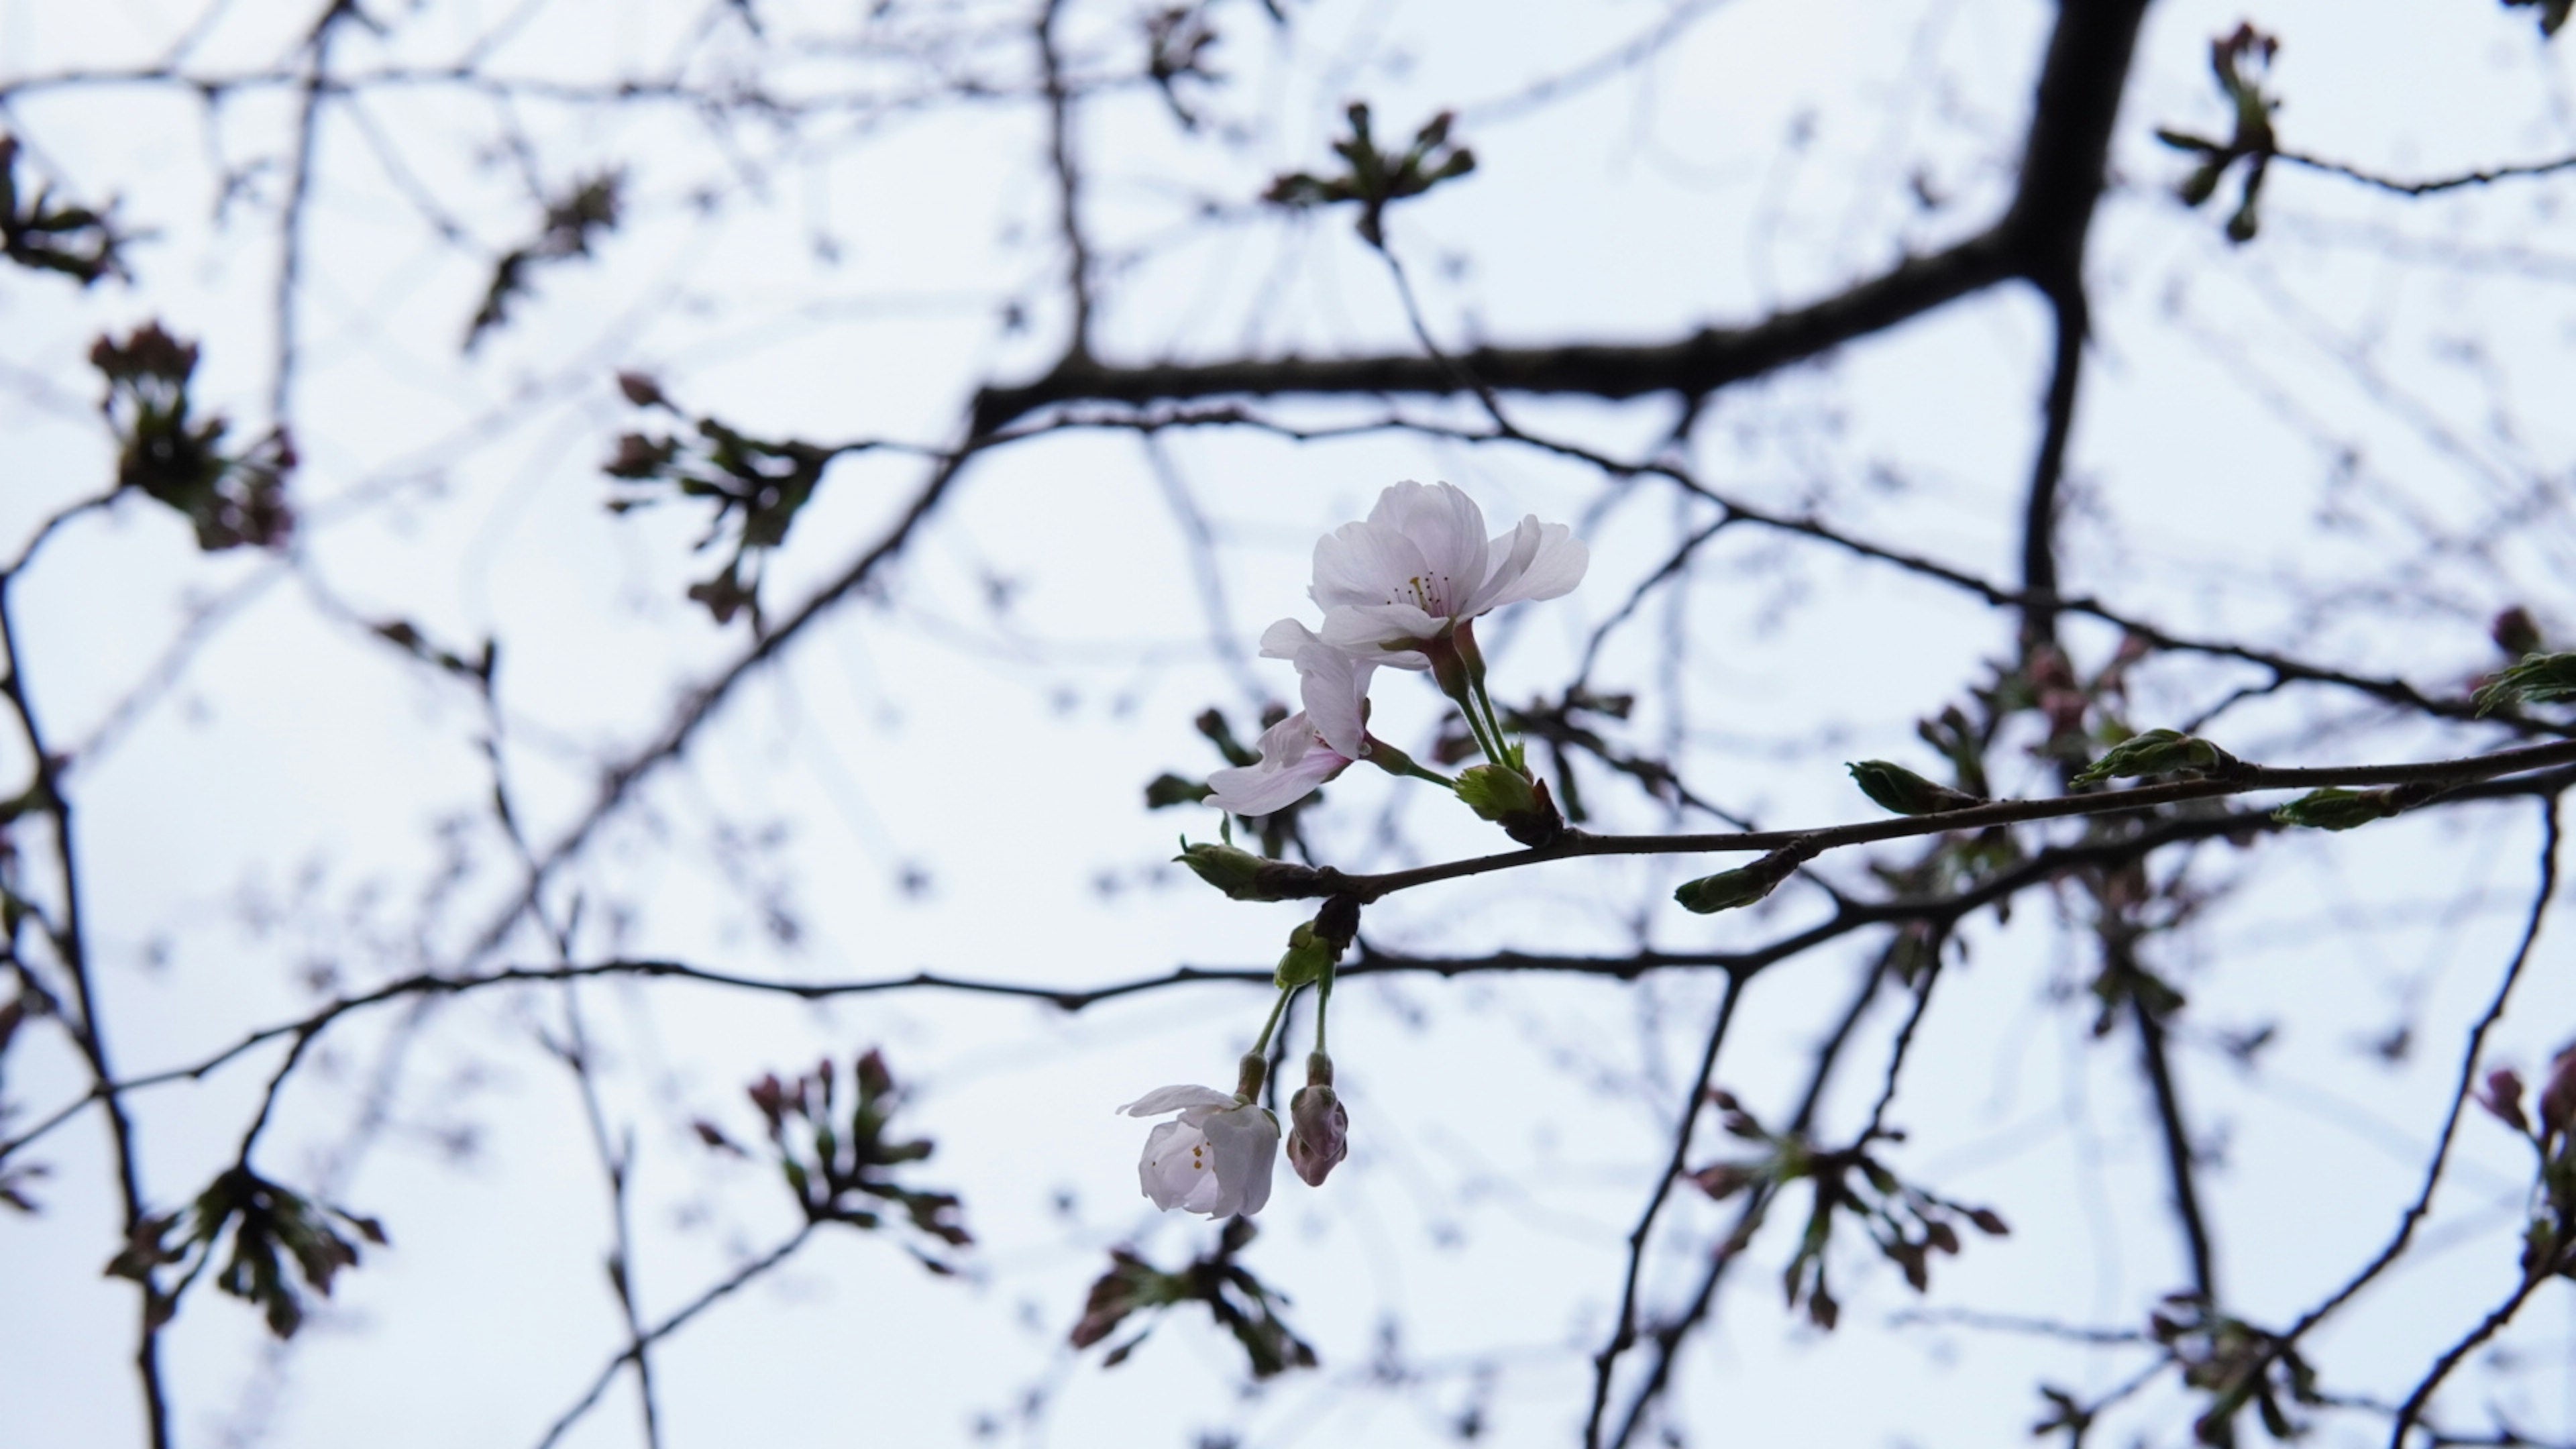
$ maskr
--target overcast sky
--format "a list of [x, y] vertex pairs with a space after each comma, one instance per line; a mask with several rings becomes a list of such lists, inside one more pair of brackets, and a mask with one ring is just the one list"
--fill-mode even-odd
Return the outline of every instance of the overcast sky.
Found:
[[[857, 7], [760, 3], [764, 41], [723, 4], [384, 4], [387, 35], [345, 28], [332, 63], [349, 71], [481, 62], [494, 75], [731, 78], [836, 100], [786, 127], [679, 107], [509, 104], [434, 83], [325, 107], [295, 317], [300, 524], [291, 556], [198, 555], [182, 520], [141, 500], [81, 519], [18, 592], [25, 671], [77, 772], [89, 931], [128, 1072], [183, 1064], [330, 995], [454, 966], [509, 895], [472, 693], [348, 622], [498, 642], [504, 762], [530, 834], [558, 834], [688, 684], [747, 647], [686, 599], [704, 516], [686, 505], [612, 516], [599, 464], [638, 415], [615, 369], [651, 372], [684, 407], [810, 441], [950, 442], [977, 383], [1046, 367], [1062, 344], [1042, 109], [1021, 101], [875, 109], [840, 104], [919, 82], [910, 62], [842, 49]], [[1381, 977], [1347, 986], [1333, 1015], [1353, 1158], [1322, 1190], [1281, 1174], [1251, 1259], [1323, 1360], [1247, 1395], [1231, 1341], [1193, 1311], [1107, 1371], [1062, 1346], [1112, 1243], [1170, 1267], [1215, 1231], [1136, 1194], [1141, 1126], [1114, 1105], [1173, 1082], [1219, 1082], [1258, 1028], [1267, 994], [1234, 984], [1053, 1007], [925, 991], [806, 1006], [787, 998], [627, 980], [584, 987], [609, 1114], [638, 1151], [635, 1278], [649, 1319], [796, 1228], [769, 1170], [707, 1151], [689, 1129], [758, 1132], [740, 1088], [873, 1044], [978, 1238], [959, 1280], [932, 1279], [888, 1234], [824, 1232], [655, 1356], [670, 1443], [1448, 1443], [1475, 1414], [1487, 1443], [1569, 1440], [1720, 981]], [[1081, 987], [1179, 966], [1265, 966], [1302, 913], [1226, 902], [1167, 864], [1176, 832], [1216, 829], [1212, 811], [1146, 812], [1141, 788], [1219, 764], [1191, 720], [1215, 704], [1240, 726], [1292, 677], [1251, 642], [1273, 617], [1311, 617], [1311, 541], [1399, 478], [1446, 478], [1515, 519], [1578, 525], [1595, 562], [1572, 596], [1490, 632], [1499, 696], [1558, 686], [1704, 507], [1529, 451], [1376, 434], [1315, 445], [1228, 431], [1063, 434], [978, 461], [901, 560], [742, 691], [600, 837], [555, 896], [575, 954], [654, 956], [765, 978], [853, 980], [931, 971]], [[1654, 340], [1815, 296], [1985, 225], [2007, 191], [2051, 6], [2017, 0], [1732, 0], [1689, 19], [1650, 61], [1534, 105], [1530, 84], [1616, 50], [1666, 13], [1646, 4], [1343, 3], [1221, 8], [1229, 86], [1186, 136], [1150, 88], [1084, 106], [1088, 207], [1110, 263], [1100, 349], [1117, 360], [1403, 349], [1411, 334], [1385, 267], [1346, 216], [1283, 217], [1250, 205], [1272, 175], [1319, 164], [1364, 96], [1390, 134], [1447, 106], [1476, 150], [1473, 176], [1392, 213], [1391, 237], [1444, 341]], [[2068, 584], [2179, 630], [2262, 641], [2451, 688], [2494, 662], [2485, 621], [2508, 603], [2575, 630], [2568, 352], [2576, 297], [2564, 178], [2410, 203], [2279, 171], [2253, 246], [2174, 200], [2157, 125], [2223, 130], [2205, 46], [2239, 8], [2168, 0], [2150, 16], [2095, 237], [2096, 330], [2068, 524]], [[183, 1443], [533, 1444], [620, 1347], [604, 1186], [572, 1077], [547, 1050], [563, 992], [500, 993], [354, 1013], [288, 1089], [261, 1162], [381, 1220], [392, 1246], [370, 1252], [288, 1353], [234, 1300], [197, 1292], [168, 1336]], [[2017, 1443], [2041, 1414], [2038, 1380], [2096, 1393], [2144, 1363], [2135, 1349], [2077, 1347], [1890, 1319], [1921, 1307], [2130, 1327], [2183, 1278], [2159, 1158], [2124, 1036], [2095, 1042], [2088, 961], [2037, 893], [1966, 931], [1906, 1073], [1897, 1161], [1917, 1181], [1995, 1207], [2014, 1234], [1938, 1264], [1919, 1301], [1886, 1263], [1834, 1260], [1844, 1325], [1824, 1336], [1779, 1302], [1803, 1201], [1774, 1220], [1684, 1364], [1677, 1410], [1693, 1442]], [[2206, 847], [2212, 884], [2231, 887], [2169, 966], [2190, 992], [2184, 1079], [2217, 1163], [2209, 1182], [2232, 1306], [2258, 1322], [2294, 1316], [2393, 1228], [2528, 904], [2538, 815], [2526, 803], [2271, 848], [2257, 867]], [[273, 419], [279, 150], [298, 96], [275, 86], [209, 106], [169, 86], [46, 86], [5, 107], [39, 174], [119, 199], [146, 236], [131, 285], [0, 275], [0, 541], [112, 476], [83, 357], [144, 319], [202, 341], [201, 397], [256, 434]], [[1861, 818], [1840, 761], [1933, 763], [1913, 736], [2010, 644], [2009, 621], [1935, 586], [1776, 536], [1724, 539], [1611, 641], [1595, 680], [1647, 695], [1631, 741], [1768, 826]], [[1764, 505], [1812, 511], [1983, 577], [2010, 579], [2046, 354], [2045, 315], [2019, 290], [1992, 293], [1721, 396], [1690, 443], [1705, 475]], [[2267, 2], [2251, 17], [2281, 37], [2285, 142], [2403, 176], [2576, 153], [2576, 61], [2484, 2], [2446, 8]], [[0, 1219], [0, 1446], [136, 1443], [130, 1292], [98, 1269], [116, 1249], [112, 1179], [94, 1119], [45, 1147], [44, 1214]], [[1566, 863], [1373, 908], [1381, 947], [1618, 952], [1761, 942], [1822, 916], [1820, 893], [1785, 890], [1759, 912], [1686, 917], [1666, 902], [1692, 860]], [[2314, 1342], [2336, 1387], [2398, 1392], [2512, 1283], [2526, 1153], [2483, 1119], [2468, 1122], [2421, 1253]], [[150, 62], [204, 20], [191, 71], [264, 70], [291, 56], [307, 2], [0, 4], [0, 82]], [[1866, 943], [1833, 948], [1751, 986], [1717, 1074], [1761, 1114], [1783, 1112], [1817, 1035], [1850, 997]], [[586, 261], [546, 267], [511, 322], [470, 354], [460, 341], [497, 254], [535, 224], [530, 171], [547, 187], [626, 168], [629, 220]], [[1496, 848], [1493, 834], [1419, 784], [1349, 776], [1329, 789], [1313, 838], [1323, 858], [1360, 870]], [[898, 516], [929, 465], [898, 451], [836, 464], [764, 582], [774, 610], [843, 571]], [[2548, 1291], [2446, 1402], [2469, 1428], [2491, 1402], [2530, 1432], [2576, 1436], [2576, 1301]], [[274, 1049], [137, 1103], [156, 1205], [177, 1206], [229, 1160]], [[2251, 759], [2308, 765], [2466, 747], [2305, 696], [2230, 714], [2224, 741]], [[2576, 1029], [2564, 936], [2545, 937], [2491, 1058], [2533, 1069]], [[1626, 454], [1661, 436], [1670, 402], [1514, 404], [1532, 428]], [[2141, 677], [2139, 724], [2179, 723], [2258, 677], [2205, 662]], [[1646, 1300], [1676, 1302], [1726, 1210], [1677, 1199]], [[12, 1053], [13, 1127], [82, 1090], [58, 1035]], [[1410, 677], [1377, 691], [1379, 733], [1427, 745], [1442, 702]], [[624, 1380], [564, 1443], [641, 1442]], [[1078, 51], [1126, 55], [1129, 8], [1073, 6]], [[1591, 786], [1613, 824], [1658, 829], [1671, 817], [1607, 780]], [[1861, 1069], [1829, 1106], [1827, 1135], [1853, 1130], [1880, 1077]], [[940, 63], [1024, 75], [1025, 46], [942, 51]], [[2180, 1443], [2188, 1401], [2169, 1386], [2135, 1424]], [[1891, 995], [1864, 1023], [1860, 1061], [1881, 1061], [1902, 1014]], [[2277, 1023], [2258, 1074], [2223, 1039]], [[1282, 405], [1278, 415], [1328, 425], [1377, 405]], [[2323, 1442], [2371, 1442], [2379, 1421], [2328, 1417]], [[532, 928], [483, 962], [546, 964]], [[2118, 642], [2070, 624], [2079, 661]]]

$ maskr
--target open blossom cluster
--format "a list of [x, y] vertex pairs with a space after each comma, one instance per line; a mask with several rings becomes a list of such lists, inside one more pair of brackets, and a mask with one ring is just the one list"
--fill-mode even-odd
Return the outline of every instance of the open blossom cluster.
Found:
[[[1284, 618], [1263, 633], [1261, 654], [1290, 661], [1299, 678], [1301, 708], [1262, 734], [1258, 763], [1213, 773], [1209, 803], [1235, 816], [1262, 816], [1290, 807], [1353, 763], [1374, 757], [1404, 773], [1425, 773], [1367, 733], [1367, 694], [1380, 666], [1430, 671], [1475, 723], [1473, 696], [1481, 700], [1483, 667], [1471, 621], [1508, 604], [1560, 597], [1576, 587], [1588, 566], [1588, 550], [1565, 526], [1527, 517], [1506, 533], [1488, 536], [1482, 510], [1455, 486], [1407, 481], [1385, 489], [1366, 520], [1344, 525], [1317, 542], [1309, 596], [1323, 612], [1320, 629]], [[1150, 1131], [1138, 1169], [1142, 1191], [1162, 1210], [1177, 1208], [1218, 1218], [1254, 1214], [1267, 1202], [1282, 1135], [1278, 1119], [1254, 1100], [1264, 1079], [1265, 1028], [1234, 1093], [1193, 1085], [1161, 1087], [1118, 1109], [1134, 1117], [1170, 1116]], [[1320, 1049], [1323, 993], [1318, 992], [1318, 1049], [1308, 1060], [1308, 1084], [1291, 1099], [1287, 1154], [1300, 1179], [1318, 1187], [1347, 1152], [1348, 1112], [1333, 1090], [1331, 1061]]]
[[1489, 537], [1479, 505], [1453, 485], [1406, 482], [1385, 489], [1366, 520], [1344, 525], [1317, 541], [1309, 596], [1324, 612], [1320, 631], [1292, 618], [1273, 623], [1260, 640], [1262, 656], [1289, 660], [1299, 676], [1302, 708], [1263, 733], [1259, 763], [1212, 774], [1210, 803], [1237, 816], [1267, 815], [1296, 802], [1372, 750], [1365, 724], [1367, 692], [1377, 666], [1425, 670], [1459, 648], [1458, 633], [1474, 619], [1509, 604], [1558, 598], [1578, 585], [1588, 565], [1588, 550], [1566, 527], [1528, 516], [1508, 532]]

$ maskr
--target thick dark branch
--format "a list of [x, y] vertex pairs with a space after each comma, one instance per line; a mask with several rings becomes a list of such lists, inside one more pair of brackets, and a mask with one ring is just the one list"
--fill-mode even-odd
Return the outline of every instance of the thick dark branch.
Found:
[[1414, 353], [1338, 358], [1247, 359], [1121, 367], [1076, 356], [1031, 383], [983, 390], [974, 405], [977, 428], [988, 433], [1047, 405], [1075, 402], [1150, 402], [1232, 395], [1450, 394], [1470, 390], [1469, 376], [1494, 390], [1623, 399], [1663, 392], [1700, 393], [1778, 368], [1889, 327], [2014, 274], [2007, 234], [1997, 227], [1932, 256], [1909, 259], [1886, 273], [1817, 303], [1739, 328], [1706, 328], [1675, 342], [1637, 345], [1591, 344], [1522, 348], [1485, 346], [1441, 358]]
[[2042, 434], [2025, 500], [2022, 572], [2023, 641], [2025, 649], [2054, 639], [2060, 587], [2057, 565], [2057, 527], [2067, 451], [2072, 433], [2088, 325], [2088, 306], [2080, 278], [2061, 279], [2053, 292], [2054, 352], [2043, 408]]
[[1444, 359], [1413, 353], [1326, 359], [1289, 358], [1111, 367], [1076, 352], [1041, 379], [982, 391], [974, 406], [976, 430], [988, 434], [1042, 407], [1080, 401], [1140, 403], [1231, 395], [1451, 394], [1467, 389], [1462, 373], [1492, 390], [1622, 399], [1667, 392], [1693, 396], [1812, 357], [2018, 275], [2040, 280], [2073, 274], [2088, 230], [2145, 0], [2094, 0], [2063, 6], [2042, 68], [2015, 199], [1997, 224], [1940, 252], [1910, 259], [1825, 299], [1737, 328], [1708, 327], [1666, 343], [1480, 348]]

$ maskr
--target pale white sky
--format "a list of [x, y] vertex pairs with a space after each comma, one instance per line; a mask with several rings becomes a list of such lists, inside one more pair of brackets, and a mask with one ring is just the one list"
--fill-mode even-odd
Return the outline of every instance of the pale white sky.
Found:
[[[679, 107], [506, 107], [438, 85], [334, 106], [317, 150], [294, 419], [301, 561], [198, 556], [182, 524], [141, 501], [67, 531], [20, 591], [29, 680], [57, 736], [112, 738], [75, 782], [113, 1048], [129, 1071], [186, 1062], [344, 989], [454, 963], [507, 889], [469, 693], [408, 667], [319, 603], [499, 645], [512, 784], [540, 840], [656, 728], [681, 688], [735, 655], [684, 597], [702, 518], [679, 506], [613, 517], [596, 467], [633, 416], [610, 385], [618, 367], [653, 371], [682, 402], [757, 432], [950, 441], [978, 381], [1025, 377], [1061, 342], [1038, 110], [1015, 102], [871, 114], [863, 105], [787, 132], [741, 115], [713, 125]], [[933, 993], [815, 1006], [690, 986], [586, 989], [611, 1116], [634, 1126], [638, 1281], [648, 1316], [669, 1311], [793, 1229], [763, 1170], [712, 1156], [692, 1117], [751, 1134], [740, 1086], [882, 1044], [979, 1239], [964, 1282], [932, 1281], [884, 1235], [825, 1233], [656, 1353], [669, 1443], [1447, 1443], [1472, 1405], [1488, 1443], [1565, 1444], [1718, 985], [1695, 976], [1354, 981], [1335, 998], [1354, 1157], [1321, 1191], [1281, 1175], [1250, 1262], [1293, 1300], [1322, 1369], [1243, 1395], [1239, 1352], [1186, 1310], [1117, 1370], [1061, 1347], [1111, 1243], [1173, 1265], [1214, 1239], [1134, 1194], [1141, 1128], [1110, 1108], [1166, 1082], [1222, 1081], [1264, 996], [1232, 985], [1154, 992], [1069, 1017], [1050, 1008]], [[669, 956], [747, 974], [838, 981], [917, 970], [1078, 986], [1180, 965], [1265, 965], [1299, 914], [1227, 902], [1163, 865], [1176, 830], [1214, 829], [1206, 811], [1146, 813], [1140, 788], [1215, 763], [1190, 720], [1288, 692], [1248, 642], [1274, 616], [1305, 610], [1306, 549], [1389, 481], [1444, 476], [1491, 514], [1578, 521], [1596, 548], [1587, 585], [1531, 608], [1495, 650], [1506, 696], [1559, 684], [1593, 626], [1706, 517], [1525, 450], [1200, 432], [1167, 440], [1172, 471], [1210, 523], [1238, 652], [1219, 658], [1183, 528], [1129, 434], [1068, 434], [976, 464], [879, 591], [804, 637], [661, 776], [567, 879], [585, 905], [576, 954]], [[1300, 223], [1244, 207], [1279, 169], [1322, 163], [1342, 101], [1364, 96], [1391, 133], [1445, 105], [1480, 171], [1393, 215], [1432, 327], [1445, 338], [1661, 338], [1812, 296], [1984, 224], [2003, 197], [2050, 6], [1733, 0], [1649, 65], [1542, 111], [1498, 103], [1652, 25], [1641, 3], [1517, 10], [1385, 0], [1220, 10], [1227, 140], [1182, 137], [1150, 91], [1084, 110], [1091, 222], [1114, 264], [1101, 350], [1116, 360], [1409, 344], [1384, 267], [1329, 213]], [[2369, 672], [2451, 686], [2492, 661], [2485, 621], [2508, 602], [2566, 630], [2576, 254], [2561, 179], [2408, 204], [2276, 171], [2262, 239], [2235, 251], [2173, 199], [2158, 124], [2217, 128], [2207, 38], [2236, 7], [2168, 0], [2151, 16], [2096, 234], [2097, 335], [2077, 441], [2068, 582], [2181, 632], [2242, 635]], [[323, 1039], [260, 1161], [383, 1219], [394, 1245], [343, 1282], [290, 1354], [239, 1303], [199, 1289], [168, 1336], [180, 1442], [295, 1446], [532, 1444], [622, 1341], [602, 1267], [606, 1196], [568, 1073], [541, 1048], [562, 996], [495, 994], [354, 1015]], [[2045, 893], [1979, 917], [1922, 1030], [1891, 1165], [2004, 1213], [1918, 1303], [1891, 1270], [1845, 1249], [1834, 1260], [1843, 1329], [1823, 1337], [1775, 1291], [1804, 1207], [1768, 1229], [1683, 1365], [1675, 1412], [1691, 1442], [2018, 1442], [2043, 1381], [2098, 1393], [2143, 1361], [1957, 1328], [1891, 1327], [1921, 1305], [2129, 1328], [2183, 1279], [2132, 1045], [2088, 1036], [2090, 964]], [[2222, 1164], [2207, 1179], [2231, 1305], [2251, 1319], [2295, 1316], [2363, 1261], [2393, 1225], [2530, 891], [2534, 812], [2483, 807], [2237, 857], [2211, 847], [2206, 874], [2236, 885], [2171, 967], [2193, 1001], [2180, 1037], [2186, 1093]], [[277, 171], [293, 97], [251, 91], [208, 111], [190, 93], [79, 87], [13, 98], [1, 122], [84, 195], [113, 190], [142, 227], [133, 287], [0, 275], [0, 541], [96, 488], [113, 465], [81, 359], [100, 330], [157, 317], [204, 342], [203, 395], [255, 431], [268, 420]], [[1841, 761], [1929, 760], [1913, 726], [2010, 645], [2006, 623], [1956, 596], [1774, 535], [1714, 544], [1686, 594], [1658, 596], [1595, 677], [1647, 695], [1632, 742], [1768, 825], [1864, 814]], [[2019, 292], [1995, 292], [1721, 398], [1694, 440], [1714, 484], [2007, 580], [2033, 438], [2045, 318]], [[2576, 153], [2568, 42], [2543, 49], [2526, 11], [2269, 2], [2286, 143], [2404, 175]], [[116, 1247], [102, 1136], [67, 1129], [42, 1149], [46, 1214], [0, 1219], [0, 1447], [134, 1443], [129, 1291], [97, 1270]], [[438, 65], [505, 24], [495, 74], [758, 76], [782, 92], [839, 99], [910, 73], [829, 45], [849, 8], [764, 4], [772, 48], [754, 46], [720, 5], [428, 3], [381, 40], [344, 32], [335, 63]], [[1371, 911], [1380, 944], [1424, 953], [1766, 941], [1819, 916], [1803, 894], [1742, 917], [1685, 917], [1665, 902], [1690, 862], [1569, 864], [1415, 894]], [[2482, 1119], [2467, 1124], [2421, 1258], [2315, 1340], [2330, 1385], [2389, 1398], [2510, 1285], [2521, 1149]], [[475, 356], [456, 346], [496, 251], [530, 227], [521, 162], [497, 142], [522, 130], [548, 186], [622, 164], [632, 222], [587, 262], [556, 267]], [[194, 6], [0, 3], [0, 81], [149, 60], [197, 20]], [[1775, 1116], [1867, 943], [1759, 979], [1718, 1078]], [[1419, 788], [1372, 777], [1333, 786], [1314, 822], [1325, 857], [1358, 869], [1493, 848], [1492, 834]], [[176, 1206], [226, 1161], [274, 1054], [140, 1100], [155, 1204]], [[774, 604], [840, 573], [922, 478], [918, 461], [878, 454], [837, 465], [768, 578]], [[2570, 1294], [2553, 1285], [2509, 1340], [2526, 1371], [2458, 1381], [2447, 1422], [2576, 1435]], [[2290, 697], [2241, 708], [2218, 733], [2275, 763], [2395, 758], [2481, 741], [2387, 726], [2348, 698]], [[2563, 936], [2547, 936], [2495, 1043], [2528, 1070], [2576, 1028]], [[276, 64], [314, 7], [261, 0], [218, 6], [192, 67]], [[1670, 426], [1670, 403], [1513, 405], [1524, 426], [1632, 453]], [[1647, 1281], [1650, 1311], [1684, 1292], [1725, 1211], [1677, 1199]], [[2181, 662], [2137, 685], [2139, 724], [2176, 723], [2255, 678]], [[8, 1100], [51, 1111], [81, 1079], [57, 1035], [13, 1052]], [[1866, 1113], [1899, 1011], [1873, 1012], [1825, 1121], [1847, 1133]], [[1433, 695], [1392, 678], [1378, 690], [1379, 732], [1409, 746], [1433, 727]], [[204, 646], [129, 725], [115, 713], [207, 609]], [[480, 864], [416, 936], [449, 821]], [[623, 1380], [565, 1443], [641, 1442]], [[2119, 1431], [2180, 1443], [2188, 1414], [2168, 1380]], [[2239, 1071], [2217, 1039], [2281, 1024], [2259, 1075]], [[1068, 33], [1093, 54], [1134, 19], [1077, 5]], [[1655, 828], [1662, 812], [1587, 776], [1614, 823]], [[1025, 48], [967, 47], [945, 63], [1020, 76]], [[2403, 1019], [2416, 1049], [2393, 1068], [2366, 1044]], [[2372, 1442], [2378, 1420], [2330, 1417], [2322, 1442]], [[764, 933], [772, 899], [801, 923], [792, 943]]]

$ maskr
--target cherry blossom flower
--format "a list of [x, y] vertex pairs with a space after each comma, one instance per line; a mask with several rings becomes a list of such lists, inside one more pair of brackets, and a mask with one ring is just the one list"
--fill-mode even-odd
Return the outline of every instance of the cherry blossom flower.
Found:
[[1410, 669], [1428, 669], [1459, 625], [1508, 604], [1561, 597], [1579, 584], [1588, 566], [1588, 550], [1563, 524], [1543, 524], [1532, 514], [1506, 533], [1487, 538], [1485, 519], [1477, 504], [1454, 485], [1404, 481], [1385, 489], [1365, 522], [1346, 524], [1317, 542], [1310, 596], [1325, 612], [1321, 640], [1366, 661]]
[[1218, 1219], [1256, 1214], [1268, 1200], [1281, 1133], [1276, 1119], [1246, 1096], [1193, 1084], [1159, 1088], [1117, 1110], [1129, 1116], [1146, 1117], [1177, 1111], [1177, 1118], [1157, 1125], [1148, 1136], [1138, 1169], [1143, 1193], [1162, 1211], [1177, 1208]]
[[1275, 813], [1302, 798], [1372, 751], [1365, 724], [1365, 699], [1375, 665], [1330, 646], [1296, 620], [1281, 620], [1264, 633], [1261, 650], [1266, 657], [1291, 659], [1300, 677], [1302, 709], [1265, 731], [1258, 742], [1262, 758], [1256, 765], [1218, 770], [1209, 777], [1210, 803], [1235, 815], [1256, 816]]

